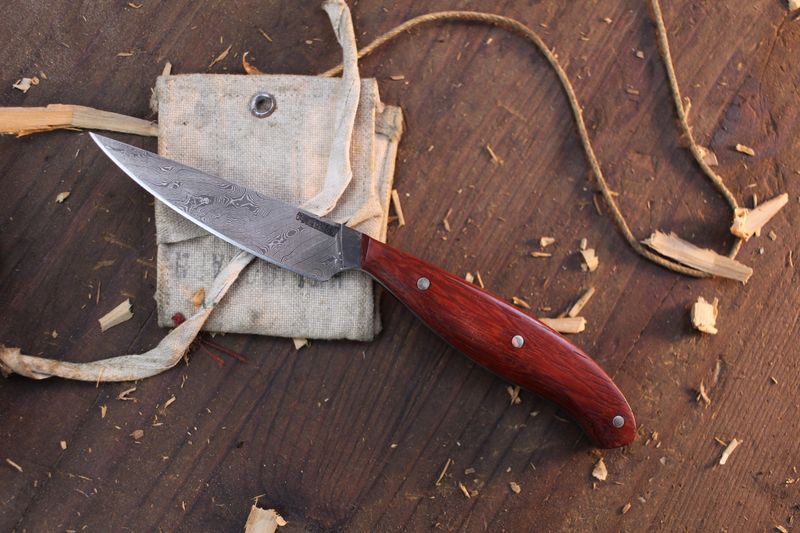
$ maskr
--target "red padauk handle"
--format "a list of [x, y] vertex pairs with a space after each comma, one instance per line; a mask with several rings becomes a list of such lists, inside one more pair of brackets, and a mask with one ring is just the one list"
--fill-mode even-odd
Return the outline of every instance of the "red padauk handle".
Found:
[[553, 330], [487, 291], [410, 255], [364, 235], [362, 239], [362, 268], [391, 292], [433, 330], [453, 346], [476, 362], [504, 379], [549, 399], [571, 414], [596, 445], [606, 449], [627, 445], [634, 440], [636, 432], [634, 416], [624, 396], [609, 377], [589, 356]]

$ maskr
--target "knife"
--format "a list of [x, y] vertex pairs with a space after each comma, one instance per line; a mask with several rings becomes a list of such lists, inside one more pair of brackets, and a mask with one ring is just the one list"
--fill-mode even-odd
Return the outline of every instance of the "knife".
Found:
[[345, 270], [363, 270], [390, 291], [429, 327], [455, 348], [502, 378], [551, 400], [570, 414], [597, 446], [608, 448], [620, 447], [632, 442], [636, 433], [634, 416], [624, 396], [604, 371], [585, 353], [554, 331], [491, 293], [406, 253], [341, 224], [142, 149], [102, 136], [90, 133], [103, 152], [130, 177], [160, 201], [212, 234], [268, 262], [314, 280], [325, 281]]

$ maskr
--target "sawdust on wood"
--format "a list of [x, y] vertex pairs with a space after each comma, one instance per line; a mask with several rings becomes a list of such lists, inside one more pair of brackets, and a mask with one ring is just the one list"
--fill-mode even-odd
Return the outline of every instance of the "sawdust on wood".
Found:
[[711, 250], [700, 248], [680, 238], [673, 233], [666, 234], [656, 230], [649, 238], [644, 240], [644, 244], [661, 254], [693, 268], [712, 275], [727, 278], [746, 283], [754, 271], [751, 268], [729, 257], [723, 256]]
[[691, 310], [691, 321], [694, 328], [701, 332], [714, 335], [718, 333], [716, 326], [716, 322], [718, 315], [718, 306], [719, 300], [715, 296], [714, 301], [710, 303], [701, 296], [693, 304]]

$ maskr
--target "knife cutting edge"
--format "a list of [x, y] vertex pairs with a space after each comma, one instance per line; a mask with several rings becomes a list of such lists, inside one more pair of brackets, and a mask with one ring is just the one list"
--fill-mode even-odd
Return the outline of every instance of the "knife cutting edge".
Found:
[[625, 397], [604, 371], [586, 354], [556, 332], [487, 291], [426, 262], [341, 224], [150, 152], [106, 137], [90, 133], [103, 152], [131, 178], [166, 205], [214, 235], [268, 262], [314, 280], [325, 281], [345, 270], [363, 270], [388, 289], [429, 327], [455, 348], [500, 377], [553, 401], [572, 416], [597, 446], [611, 448], [627, 445], [634, 440], [636, 433], [635, 419]]

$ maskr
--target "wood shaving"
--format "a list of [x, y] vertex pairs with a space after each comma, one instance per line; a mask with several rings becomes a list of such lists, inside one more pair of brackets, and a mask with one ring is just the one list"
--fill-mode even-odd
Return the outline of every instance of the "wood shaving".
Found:
[[126, 300], [110, 311], [98, 320], [102, 332], [103, 332], [132, 318], [133, 314], [131, 311], [131, 304], [130, 299], [126, 299]]
[[261, 509], [255, 503], [251, 508], [245, 527], [245, 533], [274, 533], [278, 528], [286, 525], [287, 521], [280, 516], [274, 509]]
[[94, 265], [93, 270], [96, 270], [112, 266], [115, 262], [114, 258], [107, 260], [101, 260], [99, 261]]
[[718, 166], [719, 163], [716, 154], [711, 149], [698, 145], [698, 149], [702, 160], [709, 166]]
[[644, 59], [645, 57], [645, 55], [643, 51], [642, 50], [638, 50], [635, 52], [635, 56], [640, 59]]
[[692, 306], [691, 311], [691, 321], [694, 328], [701, 332], [714, 335], [718, 333], [716, 326], [716, 322], [718, 315], [718, 298], [715, 297], [712, 303], [708, 303], [701, 295]]
[[755, 152], [754, 149], [748, 146], [736, 143], [735, 147], [736, 151], [740, 152], [750, 156], [755, 156]]
[[743, 442], [735, 438], [733, 438], [727, 445], [723, 451], [720, 458], [719, 463], [721, 465], [725, 465], [731, 455], [736, 448]]
[[398, 223], [398, 227], [401, 227], [405, 225], [405, 220], [398, 192], [396, 189], [392, 189], [391, 195], [392, 205], [397, 216]]
[[191, 302], [194, 308], [194, 309], [198, 309], [200, 306], [204, 305], [205, 297], [205, 288], [201, 287], [192, 295]]
[[622, 507], [620, 511], [623, 515], [630, 511], [630, 510], [632, 506], [630, 502], [628, 502]]
[[530, 310], [531, 308], [530, 304], [523, 299], [513, 296], [512, 301], [514, 305], [522, 308]]
[[473, 283], [475, 279], [474, 275], [470, 272], [467, 272], [464, 279], [469, 283]]
[[579, 243], [579, 249], [582, 250], [586, 250], [588, 246], [588, 242], [587, 238], [583, 237]]
[[539, 321], [556, 331], [560, 333], [569, 334], [575, 334], [583, 332], [585, 330], [587, 321], [584, 317], [573, 317], [551, 318], [542, 317], [544, 318], [539, 318]]
[[55, 201], [57, 203], [62, 203], [70, 196], [71, 192], [69, 191], [65, 191], [57, 194]]
[[577, 317], [583, 309], [588, 303], [596, 291], [594, 287], [591, 287], [584, 292], [584, 293], [572, 306], [567, 313], [567, 317], [573, 318]]
[[452, 463], [452, 459], [448, 458], [436, 481], [435, 482], [435, 486], [439, 486], [441, 483], [446, 474], [449, 467]]
[[700, 248], [680, 238], [673, 233], [666, 234], [656, 230], [649, 238], [641, 242], [664, 256], [674, 259], [683, 264], [713, 275], [746, 283], [754, 271], [751, 268], [735, 260], [717, 253], [711, 250]]
[[130, 57], [134, 55], [134, 52], [130, 51], [132, 52], [120, 52], [115, 55], [118, 57]]
[[8, 464], [19, 472], [21, 473], [23, 472], [23, 468], [18, 464], [9, 458], [6, 458], [6, 463]]
[[539, 241], [540, 246], [541, 248], [545, 248], [555, 243], [556, 239], [553, 237], [542, 236]]
[[176, 401], [176, 397], [173, 395], [165, 402], [163, 407], [162, 410], [165, 411], [170, 405]]
[[271, 37], [262, 29], [259, 28], [258, 30], [261, 35], [269, 42], [272, 43], [273, 41]]
[[39, 79], [35, 76], [31, 78], [24, 77], [13, 84], [12, 88], [19, 90], [26, 94], [31, 87], [39, 84]]
[[520, 386], [514, 386], [508, 385], [506, 389], [510, 397], [510, 405], [520, 404], [522, 400], [521, 400], [520, 396], [521, 388]]
[[458, 486], [462, 493], [469, 499], [471, 498], [470, 492], [462, 482], [458, 482]]
[[485, 285], [481, 275], [480, 271], [476, 271], [476, 278], [480, 287], [485, 289]]
[[67, 128], [96, 129], [148, 136], [158, 136], [158, 126], [154, 122], [82, 106], [61, 104], [51, 104], [45, 107], [8, 107], [0, 108], [0, 134], [14, 134], [19, 137], [35, 133]]
[[391, 75], [390, 78], [391, 80], [396, 81], [400, 81], [405, 79], [405, 76], [403, 75]]
[[451, 214], [453, 210], [451, 207], [447, 212], [442, 221], [445, 231], [449, 232], [451, 231], [451, 227], [448, 219]]
[[304, 347], [309, 346], [309, 340], [305, 338], [292, 338], [293, 344], [295, 348], [296, 351], [298, 351]]
[[232, 45], [230, 45], [222, 52], [209, 64], [207, 68], [210, 69], [216, 64], [224, 60], [228, 55], [232, 48]]
[[711, 404], [711, 400], [707, 393], [705, 386], [703, 381], [701, 381], [696, 397], [696, 401], [699, 403], [703, 402], [707, 408]]
[[106, 417], [107, 411], [108, 410], [107, 405], [101, 405], [100, 407], [101, 419], [103, 419]]
[[144, 5], [142, 4], [136, 4], [132, 2], [129, 2], [127, 5], [133, 9], [139, 9]]
[[60, 446], [62, 450], [66, 450], [67, 448], [67, 443], [65, 440], [61, 440], [60, 442]]
[[531, 256], [537, 258], [543, 258], [552, 257], [552, 253], [544, 252], [534, 251], [530, 253]]
[[599, 258], [593, 248], [579, 250], [583, 260], [583, 262], [581, 266], [582, 270], [590, 272], [595, 272], [599, 265]]
[[607, 468], [602, 457], [601, 457], [594, 466], [592, 472], [592, 476], [596, 479], [600, 481], [604, 481], [608, 478], [608, 473]]
[[140, 429], [138, 429], [133, 431], [130, 435], [133, 439], [137, 441], [144, 437], [144, 430]]
[[137, 387], [134, 386], [121, 392], [117, 397], [118, 400], [127, 401], [136, 401], [136, 399], [130, 396], [130, 394], [136, 391]]
[[504, 164], [504, 160], [497, 155], [494, 151], [491, 146], [487, 144], [485, 147], [491, 159], [491, 161], [499, 166], [501, 166]]
[[[788, 530], [784, 527], [781, 525], [775, 525], [775, 530], [781, 533], [788, 533]], [[800, 6], [800, 0], [797, 0], [797, 5]]]
[[242, 56], [242, 63], [243, 69], [247, 75], [256, 75], [263, 74], [265, 73], [250, 63], [247, 59], [248, 51], [245, 51]]
[[516, 482], [512, 481], [508, 483], [511, 490], [514, 494], [520, 494], [521, 490], [521, 486]]
[[759, 235], [762, 228], [779, 211], [788, 203], [788, 194], [783, 193], [751, 209], [743, 208], [739, 208], [735, 210], [733, 223], [730, 229], [731, 233], [745, 240], [747, 240], [754, 235]]

